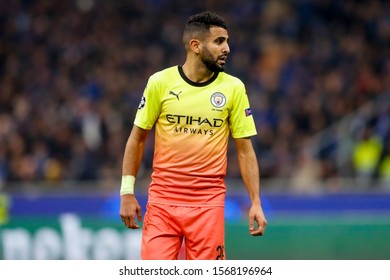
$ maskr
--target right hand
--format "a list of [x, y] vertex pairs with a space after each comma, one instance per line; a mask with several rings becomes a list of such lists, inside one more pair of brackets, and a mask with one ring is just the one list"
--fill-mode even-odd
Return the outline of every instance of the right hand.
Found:
[[137, 200], [133, 194], [126, 194], [120, 196], [120, 216], [122, 220], [126, 227], [133, 229], [137, 229], [141, 227], [136, 223], [135, 217], [136, 218], [137, 217], [138, 222], [141, 222], [142, 218], [142, 211], [140, 206]]

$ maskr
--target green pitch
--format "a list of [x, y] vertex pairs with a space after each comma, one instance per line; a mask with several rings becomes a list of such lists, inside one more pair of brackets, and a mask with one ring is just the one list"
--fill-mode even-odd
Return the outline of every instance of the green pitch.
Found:
[[348, 214], [320, 215], [280, 215], [268, 218], [268, 223], [266, 234], [261, 237], [251, 237], [247, 232], [247, 223], [243, 220], [238, 223], [227, 223], [226, 228], [226, 238], [227, 258], [232, 259], [294, 260], [292, 259], [305, 260], [356, 260], [361, 259], [365, 260], [390, 259], [390, 214], [366, 213], [352, 212]]

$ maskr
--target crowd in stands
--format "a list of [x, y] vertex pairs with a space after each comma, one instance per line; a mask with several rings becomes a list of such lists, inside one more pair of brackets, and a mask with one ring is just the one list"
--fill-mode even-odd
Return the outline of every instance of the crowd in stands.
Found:
[[[194, 1], [186, 0], [77, 0], [67, 1], [51, 0], [10, 0], [0, 2], [0, 185], [12, 182], [42, 182], [116, 180], [120, 177], [124, 147], [148, 76], [166, 67], [183, 63], [185, 55], [181, 37], [183, 27], [189, 15], [204, 10], [216, 11], [227, 20], [229, 28], [231, 54], [228, 59], [226, 71], [241, 78], [245, 83], [258, 129], [254, 142], [258, 154], [262, 178], [291, 178], [295, 184], [312, 186], [314, 181], [347, 176], [365, 176], [385, 178], [390, 186], [390, 111], [364, 119], [357, 128], [349, 161], [351, 169], [344, 173], [333, 163], [337, 153], [337, 143], [314, 154], [309, 148], [313, 136], [381, 96], [388, 95], [390, 87], [390, 2], [383, 0], [292, 0], [288, 1], [270, 0], [217, 0]], [[139, 176], [147, 175], [150, 170], [153, 151], [153, 137], [149, 137]], [[228, 177], [239, 177], [239, 171], [231, 145], [229, 154]], [[374, 135], [376, 139], [365, 145], [368, 135]], [[368, 168], [364, 152], [372, 162]]]

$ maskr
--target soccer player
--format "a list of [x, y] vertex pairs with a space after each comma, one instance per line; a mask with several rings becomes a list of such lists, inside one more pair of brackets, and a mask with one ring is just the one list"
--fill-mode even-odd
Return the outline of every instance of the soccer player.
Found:
[[228, 43], [229, 38], [226, 24], [222, 18], [216, 14], [208, 12], [192, 15], [187, 22], [182, 36], [186, 51], [186, 59], [184, 65], [174, 66], [153, 74], [149, 79], [138, 108], [133, 127], [127, 142], [124, 153], [121, 190], [120, 215], [123, 222], [128, 228], [135, 229], [140, 227], [136, 220], [143, 221], [141, 208], [134, 194], [134, 183], [142, 158], [145, 140], [153, 126], [155, 127], [155, 144], [152, 174], [142, 232], [141, 259], [177, 260], [183, 239], [185, 245], [186, 259], [211, 260], [226, 259], [224, 237], [224, 204], [226, 189], [224, 178], [226, 174], [228, 137], [230, 132], [235, 141], [241, 175], [251, 201], [251, 207], [249, 211], [249, 234], [256, 236], [263, 235], [267, 222], [261, 206], [259, 169], [257, 160], [250, 137], [257, 134], [244, 84], [239, 79], [224, 72], [224, 66], [230, 51]]

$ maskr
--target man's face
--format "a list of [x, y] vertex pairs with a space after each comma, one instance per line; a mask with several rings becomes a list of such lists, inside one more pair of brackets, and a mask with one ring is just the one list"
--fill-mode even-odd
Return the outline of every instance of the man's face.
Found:
[[224, 28], [216, 27], [211, 27], [210, 32], [206, 39], [203, 42], [200, 55], [200, 58], [205, 65], [210, 71], [215, 72], [219, 72], [223, 71], [227, 56], [231, 52], [228, 43], [228, 32]]

